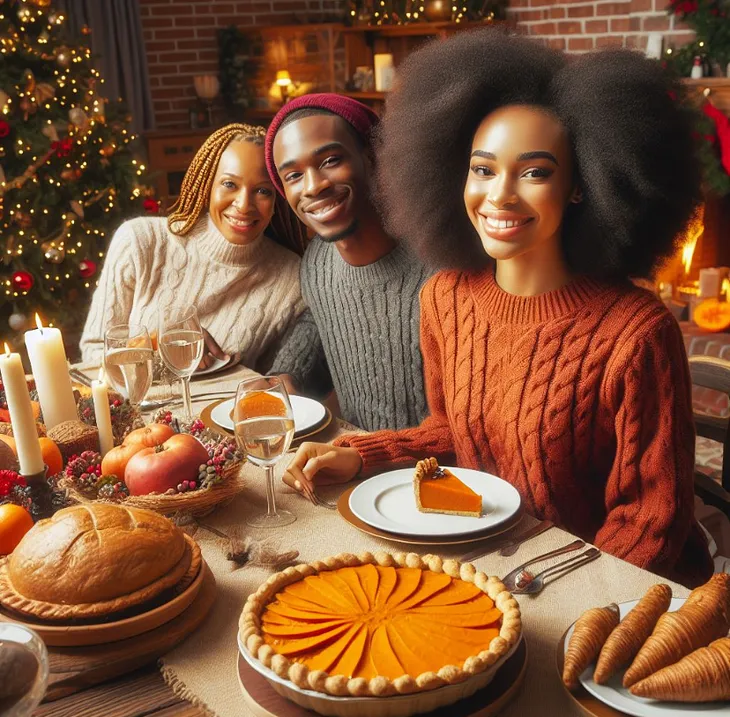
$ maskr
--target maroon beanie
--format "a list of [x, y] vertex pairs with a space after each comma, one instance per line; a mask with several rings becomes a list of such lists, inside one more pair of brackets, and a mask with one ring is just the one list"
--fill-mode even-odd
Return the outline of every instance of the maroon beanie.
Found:
[[273, 145], [274, 139], [284, 120], [292, 113], [305, 108], [314, 108], [326, 110], [341, 117], [351, 125], [366, 145], [369, 144], [371, 131], [379, 120], [378, 115], [365, 105], [351, 98], [333, 93], [320, 93], [303, 95], [292, 100], [283, 106], [274, 117], [267, 131], [265, 139], [265, 159], [269, 175], [279, 193], [284, 197], [284, 188], [276, 170], [273, 158]]

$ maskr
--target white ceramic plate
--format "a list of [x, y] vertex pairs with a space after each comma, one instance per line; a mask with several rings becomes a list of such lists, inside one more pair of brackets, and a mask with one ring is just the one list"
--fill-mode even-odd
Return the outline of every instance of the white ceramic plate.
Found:
[[482, 532], [496, 527], [513, 517], [520, 508], [520, 497], [515, 488], [505, 481], [490, 474], [475, 470], [448, 467], [461, 481], [483, 497], [482, 509], [483, 514], [480, 518], [420, 512], [416, 505], [413, 487], [414, 468], [400, 469], [381, 474], [364, 481], [353, 490], [349, 500], [350, 509], [362, 521], [380, 530], [403, 535], [447, 537]]
[[513, 655], [523, 638], [506, 654], [487, 670], [471, 677], [464, 682], [445, 686], [434, 690], [408, 695], [396, 695], [388, 697], [339, 697], [298, 687], [288, 680], [278, 676], [274, 671], [266, 667], [258, 660], [252, 657], [242, 643], [238, 634], [237, 639], [240, 654], [252, 668], [267, 679], [276, 692], [302, 707], [318, 712], [319, 714], [343, 717], [403, 717], [431, 711], [469, 697], [489, 684], [499, 668]]
[[[615, 709], [634, 717], [684, 717], [704, 717], [710, 714], [714, 717], [730, 717], [730, 702], [703, 703], [675, 703], [655, 701], [633, 696], [622, 684], [624, 670], [620, 671], [605, 685], [597, 685], [592, 678], [595, 666], [593, 663], [580, 677], [580, 681], [587, 691], [602, 702]], [[619, 604], [621, 620], [639, 601], [635, 600]], [[668, 611], [676, 611], [686, 600], [682, 598], [673, 598]], [[573, 624], [566, 635], [565, 646], [566, 651], [574, 629]]]
[[[295, 434], [310, 431], [326, 418], [326, 410], [324, 405], [312, 399], [291, 394], [290, 398], [295, 426]], [[219, 404], [211, 412], [211, 418], [218, 426], [234, 433], [234, 424], [231, 416], [235, 403], [235, 397]]]
[[227, 369], [236, 364], [240, 361], [240, 354], [236, 354], [226, 359], [220, 359], [216, 358], [210, 366], [204, 369], [195, 371], [192, 377], [193, 380], [199, 377], [205, 377], [222, 372]]

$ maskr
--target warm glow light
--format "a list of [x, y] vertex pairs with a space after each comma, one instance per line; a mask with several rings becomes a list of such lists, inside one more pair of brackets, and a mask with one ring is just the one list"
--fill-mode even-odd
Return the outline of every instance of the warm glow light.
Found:
[[291, 78], [288, 71], [284, 70], [277, 72], [276, 79], [276, 84], [281, 87], [286, 87], [292, 84]]
[[685, 242], [682, 249], [682, 263], [684, 268], [685, 274], [689, 274], [696, 245], [698, 240], [703, 233], [704, 229], [702, 218], [702, 213], [698, 213], [692, 221], [687, 230]]
[[38, 329], [42, 332], [43, 328], [42, 322], [38, 314], [38, 313], [35, 314], [35, 318], [36, 324]]
[[9, 347], [7, 342], [4, 342], [4, 344], [5, 352], [6, 356], [10, 356], [11, 350], [10, 352], [10, 347]]
[[724, 280], [723, 278], [721, 293], [725, 295], [726, 302], [730, 302], [730, 281], [726, 277]]

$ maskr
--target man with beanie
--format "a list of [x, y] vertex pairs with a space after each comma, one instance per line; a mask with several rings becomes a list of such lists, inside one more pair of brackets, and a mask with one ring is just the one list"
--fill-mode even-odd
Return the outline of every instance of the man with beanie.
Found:
[[316, 234], [306, 251], [301, 266], [302, 293], [311, 312], [293, 331], [271, 370], [280, 373], [297, 364], [297, 354], [306, 360], [307, 321], [315, 320], [344, 419], [367, 430], [396, 429], [417, 425], [427, 413], [419, 340], [419, 289], [431, 272], [385, 232], [371, 198], [370, 184], [373, 178], [374, 160], [370, 139], [378, 118], [370, 109], [355, 100], [334, 94], [313, 94], [300, 97], [283, 106], [270, 125], [265, 142], [266, 162], [272, 181], [302, 221]]

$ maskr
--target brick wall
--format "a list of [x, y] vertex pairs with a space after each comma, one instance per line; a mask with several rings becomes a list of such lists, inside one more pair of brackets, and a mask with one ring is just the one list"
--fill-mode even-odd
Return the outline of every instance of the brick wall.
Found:
[[233, 24], [242, 27], [266, 26], [308, 21], [316, 22], [323, 14], [332, 16], [340, 5], [339, 0], [187, 0], [183, 3], [178, 0], [139, 0], [141, 19], [147, 55], [151, 89], [157, 129], [188, 126], [188, 110], [195, 97], [192, 77], [198, 74], [218, 74], [218, 61], [217, 30]]
[[653, 32], [661, 32], [664, 37], [664, 45], [680, 46], [693, 38], [693, 32], [666, 14], [667, 0], [599, 0], [593, 3], [582, 0], [510, 0], [509, 15], [517, 22], [519, 30], [529, 35], [544, 38], [550, 46], [572, 52], [582, 52], [609, 46], [645, 49], [648, 35]]
[[[179, 127], [188, 125], [188, 109], [195, 96], [192, 77], [196, 74], [216, 74], [218, 69], [217, 29], [233, 24], [243, 27], [266, 26], [318, 20], [323, 16], [331, 18], [342, 11], [344, 0], [188, 0], [184, 3], [174, 0], [139, 0], [157, 128]], [[519, 30], [529, 35], [544, 38], [549, 45], [572, 52], [581, 52], [612, 45], [644, 49], [650, 32], [662, 32], [665, 44], [679, 46], [692, 38], [692, 33], [665, 13], [666, 0], [600, 0], [593, 2], [582, 0], [510, 0], [509, 16], [516, 21]]]

